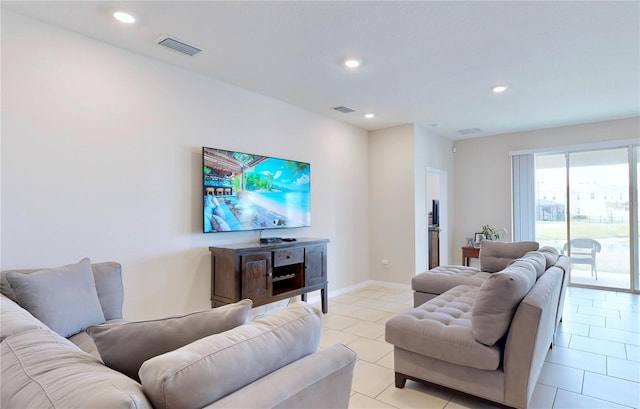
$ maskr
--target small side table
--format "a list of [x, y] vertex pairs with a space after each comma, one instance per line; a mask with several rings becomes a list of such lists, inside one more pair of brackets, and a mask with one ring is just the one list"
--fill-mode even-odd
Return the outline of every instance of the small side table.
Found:
[[472, 258], [479, 258], [480, 249], [479, 247], [475, 247], [463, 246], [462, 249], [462, 265], [467, 266], [469, 266], [469, 259]]

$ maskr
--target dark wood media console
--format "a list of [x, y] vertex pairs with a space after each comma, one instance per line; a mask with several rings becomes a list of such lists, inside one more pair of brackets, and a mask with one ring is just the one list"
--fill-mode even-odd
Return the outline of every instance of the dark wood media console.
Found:
[[252, 300], [255, 307], [299, 295], [306, 302], [306, 293], [317, 290], [321, 291], [322, 312], [327, 314], [327, 247], [328, 239], [315, 239], [303, 238], [295, 241], [264, 244], [256, 243], [239, 243], [208, 248], [211, 253], [211, 300], [213, 308], [248, 298]]

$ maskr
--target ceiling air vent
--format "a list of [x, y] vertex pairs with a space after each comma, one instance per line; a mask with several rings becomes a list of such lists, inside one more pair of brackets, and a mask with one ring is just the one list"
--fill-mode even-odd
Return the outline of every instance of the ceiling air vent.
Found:
[[480, 133], [484, 132], [482, 129], [478, 128], [471, 128], [467, 129], [464, 129], [458, 130], [458, 133], [462, 135], [467, 135]]
[[345, 106], [336, 106], [338, 107], [334, 107], [333, 109], [346, 114], [353, 112], [355, 112], [355, 110]]
[[157, 40], [157, 43], [187, 55], [192, 56], [202, 51], [202, 50], [194, 46], [188, 44], [171, 36], [166, 35], [161, 37]]

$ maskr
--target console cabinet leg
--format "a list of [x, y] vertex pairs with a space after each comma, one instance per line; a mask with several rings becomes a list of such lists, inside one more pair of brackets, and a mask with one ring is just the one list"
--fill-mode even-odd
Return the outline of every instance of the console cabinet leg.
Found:
[[404, 388], [407, 379], [406, 378], [402, 373], [396, 372], [395, 373], [395, 387], [400, 388], [400, 389]]
[[[321, 307], [323, 314], [326, 314], [328, 310], [328, 295], [326, 289], [327, 288], [320, 289], [321, 293]], [[306, 302], [307, 300], [307, 293], [303, 293], [302, 295], [301, 293], [301, 301]]]
[[328, 310], [328, 296], [326, 287], [322, 289], [321, 290], [321, 302], [322, 310], [323, 314], [327, 314]]

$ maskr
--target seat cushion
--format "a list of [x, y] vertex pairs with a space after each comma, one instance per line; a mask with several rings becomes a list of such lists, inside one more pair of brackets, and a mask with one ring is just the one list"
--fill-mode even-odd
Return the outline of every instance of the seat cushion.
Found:
[[482, 242], [480, 250], [480, 258], [481, 270], [487, 272], [497, 272], [502, 270], [513, 260], [522, 257], [528, 252], [538, 250], [539, 244], [533, 241], [507, 242], [503, 242], [486, 240]]
[[472, 306], [479, 290], [479, 286], [469, 285], [463, 285], [454, 288], [418, 307], [394, 317], [386, 322], [385, 335], [385, 340], [397, 347], [447, 362], [459, 365], [471, 367], [483, 370], [496, 370], [500, 364], [501, 356], [500, 348], [496, 346], [486, 346], [476, 340], [472, 334], [471, 315]]
[[222, 333], [203, 338], [176, 350], [150, 359], [143, 364], [140, 370], [140, 376], [145, 391], [156, 409], [191, 409], [202, 408], [284, 366], [316, 351], [318, 347], [322, 328], [322, 315], [320, 311], [303, 302], [298, 302], [289, 307], [247, 324]]
[[490, 273], [482, 272], [478, 268], [472, 267], [453, 265], [446, 266], [439, 266], [417, 275], [412, 278], [412, 289], [416, 291], [434, 294], [442, 294], [451, 289], [459, 285], [470, 285], [481, 286]]
[[98, 296], [91, 266], [90, 259], [83, 259], [80, 263], [35, 272], [28, 274], [13, 272], [7, 273], [7, 279], [16, 297], [17, 303], [28, 311], [50, 328], [62, 336], [67, 337], [82, 331], [89, 325], [105, 323], [105, 319]]
[[154, 320], [140, 321], [109, 324], [88, 327], [86, 331], [94, 341], [100, 356], [106, 365], [130, 377], [139, 382], [138, 372], [143, 362], [155, 356], [171, 351], [188, 344], [196, 340], [234, 328], [245, 323], [252, 304], [252, 300], [246, 299], [235, 303], [216, 308], [183, 315]]
[[34, 329], [7, 337], [0, 345], [2, 368], [2, 381], [0, 385], [0, 399], [3, 408], [125, 408], [137, 409], [152, 408], [140, 385], [126, 376], [104, 366], [98, 359], [80, 350], [69, 341], [48, 329]]

